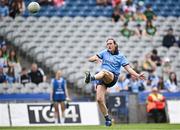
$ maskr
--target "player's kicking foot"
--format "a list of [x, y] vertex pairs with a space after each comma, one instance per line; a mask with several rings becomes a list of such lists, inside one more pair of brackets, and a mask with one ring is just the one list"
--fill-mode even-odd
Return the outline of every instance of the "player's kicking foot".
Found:
[[108, 116], [106, 117], [105, 118], [105, 125], [107, 126], [111, 126], [112, 125], [112, 121], [110, 117]]
[[111, 126], [112, 125], [112, 121], [110, 119], [109, 121], [105, 121], [105, 125], [107, 126]]
[[85, 83], [89, 83], [91, 80], [91, 75], [89, 71], [86, 71], [85, 74]]

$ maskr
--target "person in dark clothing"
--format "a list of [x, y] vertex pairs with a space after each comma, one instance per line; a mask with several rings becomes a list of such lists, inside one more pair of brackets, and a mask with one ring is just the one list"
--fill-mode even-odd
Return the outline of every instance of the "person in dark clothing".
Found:
[[37, 64], [33, 63], [31, 67], [31, 71], [27, 74], [30, 76], [31, 82], [36, 83], [34, 84], [38, 84], [45, 81], [45, 77], [44, 73], [42, 69], [38, 68]]
[[157, 16], [156, 15], [154, 11], [152, 10], [152, 6], [153, 5], [149, 4], [148, 3], [147, 8], [144, 13], [144, 14], [146, 17], [147, 21], [151, 21], [155, 20]]
[[153, 26], [152, 21], [147, 21], [146, 24], [145, 31], [146, 29], [146, 34], [152, 36], [154, 36], [155, 35], [157, 30], [155, 26]]
[[10, 17], [14, 18], [19, 15], [22, 15], [25, 10], [26, 6], [25, 8], [25, 4], [24, 0], [14, 0], [10, 2], [9, 5], [10, 9], [9, 13]]
[[26, 68], [22, 68], [22, 70], [20, 78], [20, 82], [24, 85], [27, 83], [31, 82], [31, 79], [27, 72]]
[[38, 0], [38, 3], [43, 6], [49, 5], [53, 5], [53, 0]]
[[7, 77], [5, 73], [4, 75], [3, 69], [2, 65], [1, 67], [0, 65], [0, 83], [6, 83], [7, 81]]
[[157, 66], [161, 66], [162, 62], [161, 58], [160, 57], [159, 55], [158, 57], [158, 52], [155, 48], [154, 50], [153, 48], [151, 56], [151, 60], [155, 62]]
[[173, 34], [173, 30], [174, 29], [170, 28], [169, 27], [168, 32], [163, 38], [163, 43], [161, 44], [165, 47], [169, 48], [173, 46], [174, 46], [174, 45], [176, 42], [175, 36]]
[[180, 48], [180, 35], [176, 41], [175, 47], [176, 46]]
[[112, 15], [112, 21], [114, 22], [118, 22], [120, 20], [121, 16], [119, 9], [118, 9], [114, 10], [114, 11]]

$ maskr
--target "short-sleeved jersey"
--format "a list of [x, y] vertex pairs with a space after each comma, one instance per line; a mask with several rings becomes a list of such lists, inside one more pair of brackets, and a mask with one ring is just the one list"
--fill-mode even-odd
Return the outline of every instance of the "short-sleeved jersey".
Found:
[[118, 54], [112, 54], [106, 49], [102, 51], [97, 54], [97, 55], [102, 61], [102, 63], [101, 68], [109, 71], [112, 72], [118, 76], [119, 76], [122, 65], [123, 67], [129, 64], [128, 60], [127, 59], [123, 54], [119, 52]]
[[52, 80], [53, 92], [53, 101], [65, 101], [66, 97], [65, 88], [66, 90], [66, 80], [62, 78], [58, 79], [60, 80], [54, 79]]

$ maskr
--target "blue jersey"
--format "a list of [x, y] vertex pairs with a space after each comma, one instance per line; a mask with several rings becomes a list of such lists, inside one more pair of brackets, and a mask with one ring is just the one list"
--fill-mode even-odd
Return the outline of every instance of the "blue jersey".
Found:
[[118, 76], [119, 76], [122, 65], [123, 67], [129, 64], [129, 63], [125, 56], [121, 53], [120, 52], [116, 55], [111, 54], [107, 49], [106, 49], [102, 51], [97, 54], [97, 55], [101, 60], [102, 58], [102, 63], [101, 68], [109, 71], [112, 72]]
[[62, 78], [58, 79], [60, 80], [54, 79], [52, 80], [53, 90], [53, 101], [65, 101], [66, 97], [65, 88], [66, 90], [66, 80]]

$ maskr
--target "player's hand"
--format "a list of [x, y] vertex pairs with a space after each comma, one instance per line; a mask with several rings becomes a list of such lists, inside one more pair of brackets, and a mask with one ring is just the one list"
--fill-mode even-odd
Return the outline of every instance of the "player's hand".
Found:
[[68, 97], [67, 96], [66, 101], [70, 101], [72, 100]]
[[100, 64], [103, 62], [99, 59], [98, 58], [95, 62], [95, 63]]
[[142, 80], [146, 80], [146, 78], [144, 74], [145, 73], [140, 73], [142, 74], [139, 74], [138, 78]]

